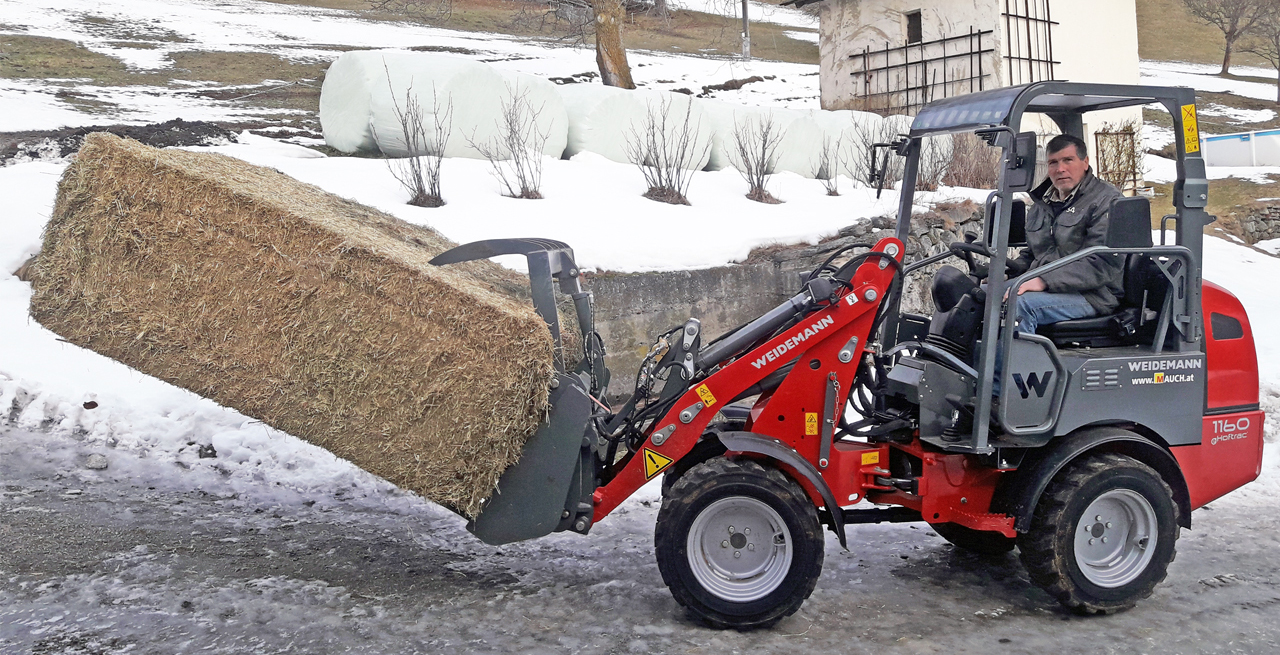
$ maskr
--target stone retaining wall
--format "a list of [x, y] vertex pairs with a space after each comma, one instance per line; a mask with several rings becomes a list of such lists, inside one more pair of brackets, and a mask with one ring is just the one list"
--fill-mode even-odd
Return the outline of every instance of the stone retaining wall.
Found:
[[[837, 234], [814, 245], [774, 246], [757, 250], [744, 263], [701, 270], [626, 274], [608, 273], [588, 276], [586, 283], [595, 296], [596, 326], [608, 350], [607, 363], [613, 374], [610, 396], [629, 395], [639, 365], [657, 335], [696, 316], [703, 324], [704, 343], [763, 314], [800, 290], [799, 274], [819, 266], [834, 250], [856, 243], [873, 243], [893, 234], [893, 216], [862, 221], [841, 229]], [[934, 210], [914, 216], [906, 250], [908, 262], [940, 252], [965, 232], [981, 233], [981, 208], [970, 201], [938, 206]], [[903, 311], [928, 314], [933, 312], [927, 288], [937, 265], [913, 274], [903, 291]]]

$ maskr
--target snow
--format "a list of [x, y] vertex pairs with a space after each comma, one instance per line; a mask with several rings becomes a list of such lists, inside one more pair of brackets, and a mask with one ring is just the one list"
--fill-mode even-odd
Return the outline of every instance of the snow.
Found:
[[[315, 447], [236, 412], [62, 340], [27, 317], [31, 288], [12, 273], [38, 249], [64, 163], [26, 162], [0, 168], [0, 336], [0, 408], [16, 408], [9, 421], [46, 436], [6, 443], [34, 461], [47, 459], [67, 471], [84, 450], [107, 455], [108, 474], [76, 469], [56, 483], [62, 490], [95, 485], [114, 475], [122, 492], [137, 483], [175, 490], [231, 491], [252, 502], [297, 507], [310, 500], [322, 507], [345, 499], [395, 512], [386, 522], [448, 523], [444, 538], [429, 529], [418, 530], [419, 543], [442, 549], [481, 549], [475, 542], [457, 545], [462, 521]], [[643, 200], [644, 181], [637, 168], [586, 151], [566, 161], [544, 158], [543, 201], [505, 199], [485, 162], [459, 158], [444, 160], [442, 189], [448, 205], [435, 209], [414, 208], [381, 160], [326, 157], [312, 150], [245, 133], [238, 144], [205, 148], [261, 164], [420, 224], [430, 225], [457, 242], [505, 236], [541, 236], [569, 242], [583, 267], [619, 271], [697, 269], [741, 260], [755, 245], [814, 241], [858, 220], [891, 213], [899, 200], [892, 189], [879, 198], [842, 178], [840, 197], [827, 197], [821, 183], [789, 172], [775, 175], [768, 189], [785, 204], [765, 205], [745, 200], [746, 184], [735, 170], [694, 173], [687, 208]], [[331, 60], [341, 48], [436, 46], [468, 48], [500, 70], [562, 77], [596, 69], [592, 51], [489, 34], [462, 33], [408, 24], [364, 20], [352, 12], [246, 0], [62, 0], [52, 9], [40, 3], [0, 0], [4, 32], [72, 39], [142, 70], [168, 67], [167, 53], [192, 49], [269, 52], [297, 60]], [[1275, 443], [1280, 412], [1280, 308], [1269, 285], [1280, 276], [1280, 261], [1255, 249], [1213, 237], [1205, 239], [1205, 278], [1223, 284], [1243, 301], [1253, 325], [1269, 420], [1262, 478], [1214, 504], [1271, 508], [1280, 494], [1280, 447]], [[70, 80], [64, 88], [117, 104], [95, 115], [76, 112], [53, 95], [59, 88], [27, 80], [0, 80], [0, 132], [118, 121], [156, 122], [172, 118], [225, 120], [264, 111], [158, 87], [101, 88]], [[817, 108], [817, 66], [632, 52], [635, 78], [648, 88], [668, 90], [757, 75], [775, 77], [715, 96], [742, 105], [799, 109]], [[637, 558], [651, 531], [658, 489], [651, 485], [635, 495], [589, 538], [561, 534], [533, 546], [507, 546], [502, 557], [521, 561], [528, 581], [551, 583], [584, 566], [585, 555], [607, 548]], [[263, 578], [234, 591], [190, 581], [197, 602], [258, 612], [260, 597], [299, 595], [325, 606], [344, 591], [288, 578]], [[145, 580], [92, 577], [84, 588], [64, 592], [104, 598], [103, 605], [138, 594], [164, 596], [157, 572], [166, 565], [147, 552], [125, 552], [120, 563]], [[1200, 66], [1143, 62], [1144, 79], [1151, 83], [1217, 84]], [[893, 542], [909, 532], [902, 526], [867, 526], [858, 537]], [[986, 196], [977, 190], [947, 189], [919, 195], [919, 203]], [[1148, 155], [1149, 179], [1169, 181], [1172, 162]], [[1276, 174], [1279, 169], [1210, 169], [1210, 176]], [[801, 24], [800, 12], [774, 8], [771, 17]], [[857, 564], [829, 556], [832, 571]], [[1239, 95], [1253, 84], [1222, 81]], [[152, 49], [120, 45], [135, 35]], [[217, 458], [200, 458], [200, 445], [216, 448]], [[1274, 86], [1257, 84], [1261, 97], [1274, 98]], [[174, 83], [178, 91], [199, 90], [202, 83]], [[308, 622], [294, 615], [285, 618], [304, 630]]]
[[[1206, 171], [1208, 178], [1212, 180], [1233, 177], [1247, 180], [1259, 184], [1270, 184], [1274, 182], [1271, 176], [1280, 176], [1280, 166], [1235, 167], [1221, 166], [1207, 166]], [[1168, 183], [1176, 180], [1176, 164], [1174, 160], [1147, 153], [1145, 157], [1146, 180], [1152, 182], [1159, 182]]]
[[[819, 18], [796, 8], [769, 4], [751, 0], [748, 6], [748, 17], [753, 22], [765, 22], [793, 27], [812, 28], [817, 29]], [[740, 17], [741, 2], [737, 0], [679, 0], [676, 4], [686, 10], [731, 17]], [[787, 32], [788, 37], [794, 32]]]
[[[456, 31], [403, 22], [367, 20], [353, 12], [254, 0], [61, 0], [54, 6], [16, 0], [4, 0], [0, 34], [22, 34], [72, 40], [97, 53], [115, 58], [140, 71], [172, 68], [171, 53], [183, 51], [263, 52], [300, 62], [332, 61], [344, 50], [379, 49], [408, 49], [425, 45], [459, 51], [461, 56], [490, 63], [498, 69], [546, 77], [565, 77], [597, 69], [593, 50], [549, 40], [523, 39], [500, 34]], [[4, 102], [3, 130], [53, 129], [65, 126], [160, 122], [179, 116], [189, 120], [234, 121], [254, 116], [290, 117], [288, 110], [269, 110], [201, 97], [197, 92], [219, 86], [176, 80], [171, 87], [97, 87], [84, 80], [64, 82], [57, 88], [27, 80], [0, 79], [0, 102]], [[714, 92], [715, 97], [740, 104], [818, 109], [818, 82], [816, 65], [730, 58], [702, 57], [629, 50], [633, 77], [639, 86], [658, 90], [699, 89], [705, 85], [754, 76], [770, 78], [735, 90]], [[801, 27], [816, 27], [816, 19], [794, 9], [766, 6], [759, 15]], [[87, 99], [110, 103], [91, 114], [76, 112], [53, 94], [62, 89]]]
[[1250, 110], [1229, 107], [1214, 103], [1210, 103], [1206, 106], [1198, 108], [1198, 113], [1202, 115], [1215, 116], [1224, 116], [1238, 123], [1260, 123], [1270, 121], [1276, 118], [1276, 112], [1270, 109]]
[[[1277, 88], [1274, 82], [1267, 83], [1236, 80], [1218, 77], [1220, 66], [1195, 64], [1183, 62], [1166, 62], [1143, 60], [1140, 64], [1140, 83], [1144, 84], [1166, 86], [1183, 86], [1192, 87], [1200, 91], [1227, 93], [1263, 100], [1273, 101], [1277, 100]], [[1276, 70], [1232, 66], [1233, 75], [1275, 80]]]

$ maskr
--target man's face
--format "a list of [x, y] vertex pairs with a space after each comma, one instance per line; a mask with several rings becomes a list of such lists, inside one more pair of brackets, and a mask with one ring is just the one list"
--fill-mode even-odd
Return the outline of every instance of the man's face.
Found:
[[1080, 158], [1076, 145], [1069, 145], [1059, 151], [1047, 154], [1047, 161], [1048, 173], [1053, 185], [1060, 194], [1066, 194], [1076, 187], [1081, 181], [1089, 166], [1089, 161], [1087, 157]]

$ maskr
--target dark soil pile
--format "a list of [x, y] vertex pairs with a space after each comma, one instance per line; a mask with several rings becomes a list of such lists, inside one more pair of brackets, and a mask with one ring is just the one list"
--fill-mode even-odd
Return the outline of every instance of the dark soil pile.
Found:
[[210, 122], [175, 119], [163, 123], [138, 126], [122, 125], [72, 128], [50, 131], [16, 132], [0, 135], [0, 163], [16, 158], [23, 159], [56, 159], [69, 156], [79, 151], [87, 135], [96, 132], [106, 132], [131, 139], [152, 147], [199, 146], [215, 145], [236, 141], [235, 133]]

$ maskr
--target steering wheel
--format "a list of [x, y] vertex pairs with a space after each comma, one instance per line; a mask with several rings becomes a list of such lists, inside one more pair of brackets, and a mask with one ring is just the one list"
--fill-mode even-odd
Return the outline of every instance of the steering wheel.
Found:
[[[989, 276], [988, 266], [976, 263], [973, 258], [974, 253], [991, 259], [991, 253], [985, 243], [973, 241], [962, 242], [956, 241], [948, 245], [951, 252], [965, 261], [969, 269], [969, 274], [979, 280], [985, 279]], [[1012, 277], [1023, 274], [1027, 269], [1017, 264], [1018, 260], [1007, 259], [1005, 269], [1006, 277]], [[973, 235], [966, 235], [966, 238], [973, 238]]]
[[[988, 277], [987, 267], [976, 263], [973, 257], [974, 253], [988, 258], [992, 257], [985, 243], [969, 241], [965, 242], [955, 241], [949, 244], [949, 250], [955, 255], [961, 258], [966, 262], [970, 275], [980, 280]], [[974, 238], [971, 233], [967, 238]]]

